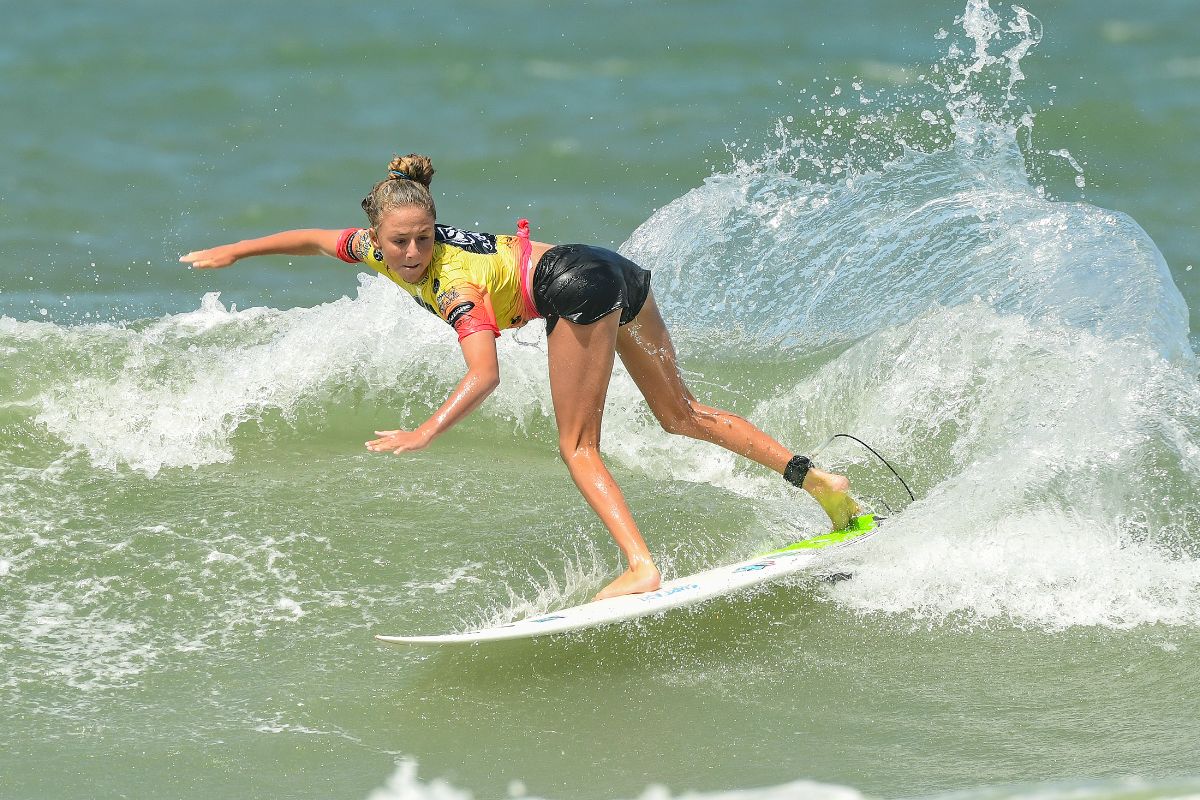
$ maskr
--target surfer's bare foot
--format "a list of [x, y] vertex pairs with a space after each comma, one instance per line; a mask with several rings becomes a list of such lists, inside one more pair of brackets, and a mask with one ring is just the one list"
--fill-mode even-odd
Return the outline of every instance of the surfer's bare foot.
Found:
[[843, 476], [822, 471], [814, 467], [809, 469], [802, 487], [813, 496], [830, 518], [835, 530], [840, 530], [848, 527], [850, 519], [861, 512], [858, 504], [849, 494], [849, 481]]
[[661, 583], [661, 578], [658, 568], [651, 563], [642, 563], [635, 567], [631, 567], [597, 594], [593, 599], [598, 600], [629, 594], [642, 593], [657, 590]]

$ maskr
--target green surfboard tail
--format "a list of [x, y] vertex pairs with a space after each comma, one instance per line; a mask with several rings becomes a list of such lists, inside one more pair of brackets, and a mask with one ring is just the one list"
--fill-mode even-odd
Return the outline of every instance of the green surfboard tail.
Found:
[[814, 550], [842, 543], [864, 535], [875, 529], [877, 525], [875, 514], [862, 514], [852, 518], [846, 528], [820, 535], [794, 543], [766, 554], [771, 555], [802, 550]]

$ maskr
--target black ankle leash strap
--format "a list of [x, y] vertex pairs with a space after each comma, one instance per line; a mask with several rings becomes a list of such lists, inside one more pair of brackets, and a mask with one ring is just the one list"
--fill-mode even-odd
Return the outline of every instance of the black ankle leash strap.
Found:
[[799, 455], [795, 455], [789, 461], [783, 473], [784, 479], [796, 487], [802, 487], [805, 478], [812, 465], [811, 461], [807, 456]]

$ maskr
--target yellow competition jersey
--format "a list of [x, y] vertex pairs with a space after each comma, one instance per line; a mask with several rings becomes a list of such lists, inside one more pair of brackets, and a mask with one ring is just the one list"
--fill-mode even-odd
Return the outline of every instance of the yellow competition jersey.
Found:
[[368, 230], [352, 228], [344, 230], [337, 245], [337, 256], [348, 263], [363, 263], [389, 278], [407, 292], [421, 305], [453, 326], [460, 340], [473, 333], [488, 329], [497, 337], [500, 330], [521, 327], [537, 312], [526, 309], [522, 292], [520, 271], [512, 244], [514, 237], [467, 231], [436, 223], [434, 248], [430, 267], [418, 283], [408, 283], [389, 270], [379, 250], [372, 246]]

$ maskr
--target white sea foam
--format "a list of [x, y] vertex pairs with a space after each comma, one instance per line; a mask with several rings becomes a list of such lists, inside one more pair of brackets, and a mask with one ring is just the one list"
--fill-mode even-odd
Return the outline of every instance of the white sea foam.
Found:
[[[1200, 797], [1200, 779], [1184, 779], [1168, 782], [1153, 782], [1134, 777], [1127, 777], [1118, 780], [1079, 782], [1062, 782], [1023, 786], [986, 787], [925, 796], [929, 800], [1131, 800], [1138, 797], [1147, 800], [1195, 800]], [[643, 800], [859, 800], [869, 796], [852, 787], [801, 779], [773, 786], [721, 790], [672, 792], [667, 786], [649, 785], [637, 798]], [[416, 761], [402, 760], [382, 787], [367, 794], [367, 800], [471, 800], [475, 794], [442, 779], [423, 780], [419, 777]], [[539, 796], [527, 794], [525, 784], [519, 780], [509, 785], [508, 797], [539, 800]]]
[[881, 327], [903, 324], [932, 307], [961, 305], [977, 298], [995, 310], [1073, 325], [1115, 339], [1138, 335], [1168, 359], [1189, 359], [1187, 309], [1156, 246], [1134, 221], [1123, 215], [1083, 204], [1054, 202], [1041, 198], [1029, 184], [1012, 130], [977, 123], [974, 142], [958, 139], [950, 150], [929, 154], [911, 153], [881, 169], [830, 185], [802, 181], [762, 164], [708, 179], [707, 183], [661, 209], [636, 231], [624, 248], [634, 258], [654, 268], [656, 292], [666, 307], [693, 329], [713, 331], [725, 344], [732, 333], [740, 346], [761, 350], [782, 346], [797, 352], [848, 342]]
[[[360, 388], [366, 395], [401, 392], [413, 402], [435, 407], [458, 379], [462, 355], [442, 324], [416, 306], [389, 281], [364, 275], [356, 300], [341, 299], [314, 308], [229, 310], [214, 293], [205, 296], [198, 311], [168, 316], [144, 326], [120, 327], [101, 325], [39, 330], [92, 358], [83, 375], [49, 388], [37, 399], [39, 423], [71, 445], [87, 453], [95, 465], [111, 469], [123, 464], [152, 476], [165, 467], [197, 467], [232, 459], [232, 438], [240, 426], [258, 424], [271, 412], [293, 420], [306, 404], [320, 403], [338, 392]], [[544, 345], [528, 336], [500, 340], [505, 366], [504, 383], [490, 405], [496, 414], [519, 418], [548, 415], [551, 403], [546, 385]], [[31, 323], [13, 323], [25, 335]]]
[[931, 313], [909, 325], [871, 336], [836, 358], [787, 395], [764, 403], [760, 414], [766, 420], [800, 420], [807, 430], [852, 429], [901, 462], [923, 497], [851, 560], [857, 580], [836, 587], [835, 596], [862, 610], [911, 613], [938, 620], [1003, 618], [1049, 628], [1077, 625], [1200, 624], [1200, 565], [1195, 536], [1200, 518], [1200, 465], [1196, 444], [1200, 426], [1200, 394], [1190, 373], [1133, 343], [1115, 343], [1063, 326], [1037, 325], [979, 307]]
[[[706, 792], [684, 792], [674, 795], [666, 786], [650, 785], [638, 796], [638, 800], [757, 800], [861, 800], [862, 794], [851, 788], [805, 780], [800, 780], [772, 787]], [[470, 800], [475, 795], [442, 779], [422, 780], [417, 776], [417, 764], [409, 759], [401, 762], [382, 788], [372, 791], [366, 800]], [[515, 782], [509, 786], [509, 796], [539, 800], [535, 796], [526, 794], [523, 783]]]
[[495, 626], [543, 613], [548, 609], [586, 602], [606, 577], [610, 578], [616, 569], [610, 554], [602, 554], [593, 545], [562, 556], [563, 566], [536, 563], [537, 571], [528, 570], [523, 574], [508, 575], [505, 587], [507, 598], [501, 603], [460, 621], [460, 629], [464, 630]]
[[[230, 439], [240, 425], [259, 420], [269, 410], [293, 416], [299, 403], [328, 385], [356, 371], [387, 387], [408, 377], [403, 356], [407, 344], [425, 343], [431, 359], [443, 356], [435, 339], [419, 317], [410, 321], [395, 313], [396, 294], [367, 290], [356, 304], [344, 299], [310, 309], [230, 311], [220, 304], [216, 294], [207, 295], [198, 311], [164, 318], [142, 328], [83, 327], [67, 331], [67, 337], [86, 340], [84, 351], [95, 351], [94, 340], [104, 341], [113, 355], [95, 364], [81, 377], [44, 395], [38, 421], [66, 441], [85, 450], [96, 465], [111, 468], [123, 463], [152, 475], [165, 466], [198, 466], [232, 459]], [[402, 320], [407, 323], [403, 337], [396, 335]], [[396, 339], [385, 348], [380, 341]]]

